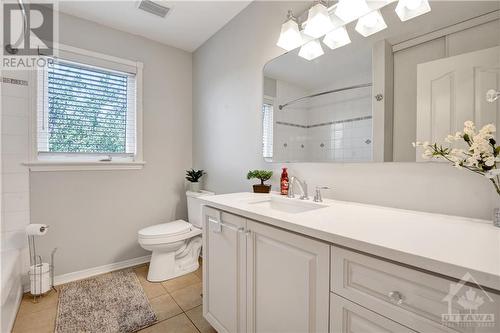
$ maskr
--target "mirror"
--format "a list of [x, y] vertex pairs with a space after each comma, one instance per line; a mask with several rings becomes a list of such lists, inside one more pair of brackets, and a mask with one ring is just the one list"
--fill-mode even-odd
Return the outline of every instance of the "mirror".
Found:
[[380, 9], [388, 28], [368, 37], [361, 36], [354, 28], [356, 22], [346, 25], [351, 43], [333, 50], [321, 43], [325, 54], [310, 61], [298, 56], [299, 48], [270, 61], [264, 68], [262, 114], [263, 156], [267, 161], [280, 162], [419, 162], [421, 152], [417, 152], [411, 144], [416, 141], [442, 142], [447, 135], [462, 130], [464, 121], [473, 120], [476, 124], [497, 123], [500, 118], [500, 100], [487, 99], [487, 94], [500, 90], [500, 3], [496, 1], [431, 1], [431, 12], [404, 22], [395, 13], [396, 2]]

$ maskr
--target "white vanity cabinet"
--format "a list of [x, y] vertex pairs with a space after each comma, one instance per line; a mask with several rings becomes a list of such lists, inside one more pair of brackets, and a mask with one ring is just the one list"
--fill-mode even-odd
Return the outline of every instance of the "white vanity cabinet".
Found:
[[319, 241], [213, 209], [209, 207], [204, 207], [204, 248], [203, 253], [204, 295], [203, 300], [204, 316], [218, 332], [328, 332], [329, 304], [329, 245]]
[[246, 236], [244, 232], [246, 225], [246, 219], [210, 208], [204, 206], [203, 223], [203, 304], [204, 316], [219, 333], [228, 332], [246, 332]]
[[204, 210], [203, 253], [203, 309], [205, 318], [218, 332], [281, 333], [327, 332], [332, 333], [410, 332], [433, 333], [499, 333], [500, 317], [500, 295], [498, 291], [490, 289], [485, 290], [477, 284], [471, 274], [464, 274], [463, 281], [397, 262], [331, 243], [250, 219], [205, 206]]
[[329, 245], [319, 241], [249, 220], [246, 225], [249, 232], [247, 240], [247, 320], [248, 332], [328, 332], [329, 276]]

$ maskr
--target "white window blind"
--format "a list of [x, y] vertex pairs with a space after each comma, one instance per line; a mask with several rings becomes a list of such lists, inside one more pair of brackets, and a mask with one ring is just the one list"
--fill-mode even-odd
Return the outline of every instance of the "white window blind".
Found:
[[39, 157], [58, 158], [98, 159], [108, 155], [114, 159], [124, 158], [128, 159], [132, 158], [136, 152], [136, 74], [113, 70], [81, 63], [59, 59], [54, 59], [49, 66], [39, 71], [38, 82], [38, 128], [37, 147]]
[[263, 157], [267, 159], [272, 159], [273, 155], [273, 125], [274, 127], [273, 118], [273, 103], [263, 103], [262, 109], [263, 129]]

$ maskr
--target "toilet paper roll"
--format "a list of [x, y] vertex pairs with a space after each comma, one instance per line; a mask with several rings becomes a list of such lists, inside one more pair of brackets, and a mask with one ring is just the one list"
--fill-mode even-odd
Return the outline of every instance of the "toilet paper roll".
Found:
[[48, 225], [44, 224], [30, 224], [26, 227], [26, 231], [27, 235], [40, 236], [44, 235], [47, 233], [48, 229]]

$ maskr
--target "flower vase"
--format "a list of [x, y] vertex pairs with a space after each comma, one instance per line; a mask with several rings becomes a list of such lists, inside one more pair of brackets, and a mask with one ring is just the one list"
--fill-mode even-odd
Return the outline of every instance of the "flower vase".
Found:
[[500, 208], [495, 208], [493, 214], [493, 225], [500, 228]]
[[190, 182], [190, 191], [195, 192], [200, 192], [200, 182]]

